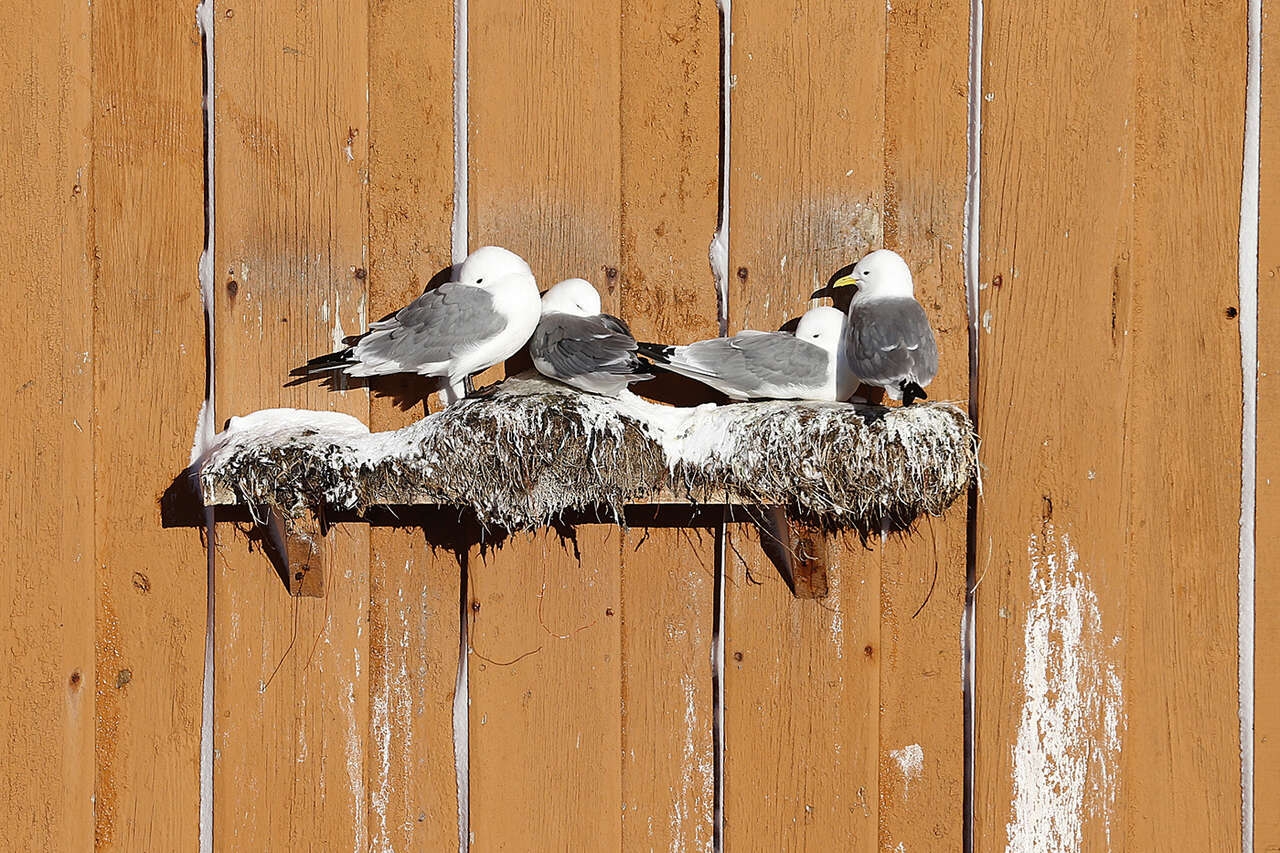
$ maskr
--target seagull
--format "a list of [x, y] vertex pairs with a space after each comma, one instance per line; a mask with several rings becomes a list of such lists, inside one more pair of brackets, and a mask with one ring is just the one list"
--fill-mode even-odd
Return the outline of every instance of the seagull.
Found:
[[636, 354], [638, 346], [626, 324], [618, 318], [601, 312], [601, 299], [593, 285], [580, 277], [555, 283], [542, 297], [541, 318], [530, 341], [529, 350], [535, 368], [545, 376], [589, 392], [616, 397], [632, 382], [650, 379], [651, 375], [639, 371], [644, 365]]
[[353, 378], [408, 373], [445, 378], [446, 401], [451, 403], [467, 395], [471, 375], [509, 358], [529, 340], [541, 316], [541, 302], [535, 278], [527, 262], [513, 252], [497, 246], [486, 246], [473, 251], [460, 265], [455, 279], [427, 292], [387, 318], [375, 323], [348, 348], [312, 359], [292, 373], [298, 376], [337, 370]]
[[910, 406], [916, 399], [928, 399], [924, 389], [936, 375], [938, 367], [937, 342], [924, 309], [914, 298], [911, 272], [903, 258], [892, 250], [882, 249], [870, 253], [854, 264], [850, 273], [837, 278], [826, 287], [815, 291], [810, 297], [837, 296], [840, 288], [853, 287], [856, 291], [849, 305], [844, 347], [849, 369], [862, 383], [883, 388], [891, 398]]
[[734, 336], [699, 341], [682, 347], [640, 342], [640, 353], [662, 369], [694, 379], [719, 391], [734, 400], [763, 399], [794, 399], [818, 401], [844, 401], [856, 390], [857, 381], [847, 370], [841, 352], [846, 317], [843, 312], [831, 307], [817, 307], [806, 312], [799, 321], [795, 334], [746, 330]]

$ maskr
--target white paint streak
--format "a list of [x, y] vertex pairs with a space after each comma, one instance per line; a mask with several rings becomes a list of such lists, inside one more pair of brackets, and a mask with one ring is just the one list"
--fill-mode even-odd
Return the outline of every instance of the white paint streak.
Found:
[[[963, 250], [968, 322], [969, 376], [969, 412], [976, 429], [978, 422], [979, 339], [978, 335], [981, 187], [981, 167], [983, 0], [970, 0], [970, 20], [968, 66], [967, 179], [964, 209]], [[967, 556], [966, 579], [967, 590], [961, 635], [963, 675], [965, 767], [963, 797], [963, 847], [966, 853], [973, 851], [974, 802], [975, 720], [975, 626], [977, 573], [972, 548]], [[971, 543], [977, 531], [971, 515], [968, 534]]]
[[[207, 375], [205, 400], [202, 406], [192, 450], [192, 462], [205, 456], [211, 447], [216, 428], [214, 370], [214, 257], [215, 213], [214, 148], [214, 16], [213, 0], [203, 0], [196, 8], [196, 19], [202, 42], [203, 81], [204, 163], [205, 242], [198, 264], [198, 275], [205, 318]], [[206, 568], [206, 629], [202, 686], [202, 712], [200, 741], [199, 850], [203, 853], [213, 853], [214, 686], [216, 529], [214, 509], [206, 508], [204, 512], [207, 557]]]
[[1109, 654], [1114, 641], [1104, 637], [1097, 596], [1090, 587], [1088, 576], [1078, 568], [1078, 556], [1066, 531], [1059, 537], [1051, 523], [1046, 523], [1042, 532], [1030, 535], [1028, 546], [1031, 598], [1024, 629], [1024, 657], [1021, 676], [1025, 696], [1013, 756], [1013, 818], [1007, 823], [1008, 851], [1066, 851], [1082, 849], [1086, 818], [1101, 819], [1109, 842], [1111, 816], [1117, 789], [1119, 759], [1125, 722], [1121, 676]]
[[721, 104], [721, 131], [722, 135], [720, 189], [720, 217], [717, 229], [710, 244], [709, 259], [717, 290], [718, 304], [719, 334], [726, 335], [728, 328], [728, 310], [730, 214], [731, 92], [733, 81], [731, 70], [732, 24], [732, 0], [716, 0], [720, 15], [722, 39]]
[[1242, 850], [1253, 850], [1254, 835], [1255, 587], [1256, 571], [1255, 550], [1258, 348], [1258, 271], [1260, 164], [1261, 57], [1261, 0], [1249, 0], [1245, 127], [1238, 255], [1239, 307], [1243, 393], [1241, 497], [1238, 580], [1239, 715], [1240, 719], [1242, 805], [1241, 822]]
[[909, 794], [909, 787], [911, 782], [921, 777], [923, 770], [923, 760], [924, 756], [922, 747], [918, 744], [911, 744], [900, 749], [890, 751], [890, 755], [898, 764], [903, 777], [903, 790], [902, 797], [905, 802]]

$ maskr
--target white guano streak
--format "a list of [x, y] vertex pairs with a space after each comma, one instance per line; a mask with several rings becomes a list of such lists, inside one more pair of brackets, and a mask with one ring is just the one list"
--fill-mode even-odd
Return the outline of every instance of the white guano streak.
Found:
[[1238, 662], [1242, 808], [1241, 817], [1242, 850], [1253, 850], [1254, 830], [1254, 751], [1255, 583], [1256, 575], [1255, 548], [1258, 346], [1258, 261], [1259, 233], [1261, 69], [1261, 0], [1249, 0], [1246, 96], [1238, 265], [1243, 404], [1241, 449], [1242, 455], [1238, 582]]
[[715, 281], [718, 299], [719, 335], [726, 335], [728, 330], [728, 303], [730, 219], [730, 200], [731, 96], [732, 84], [731, 69], [732, 27], [731, 0], [716, 0], [721, 19], [722, 45], [721, 115], [722, 131], [720, 189], [720, 221], [709, 246], [709, 260]]
[[1118, 778], [1118, 762], [1126, 723], [1121, 676], [1110, 655], [1119, 638], [1105, 639], [1097, 597], [1090, 586], [1088, 576], [1078, 568], [1078, 556], [1067, 531], [1059, 536], [1050, 522], [1040, 532], [1031, 535], [1028, 544], [1031, 596], [1024, 629], [1024, 655], [1021, 680], [1025, 696], [1013, 753], [1013, 814], [1007, 825], [1008, 851], [1081, 850], [1086, 817], [1102, 819], [1108, 842]]

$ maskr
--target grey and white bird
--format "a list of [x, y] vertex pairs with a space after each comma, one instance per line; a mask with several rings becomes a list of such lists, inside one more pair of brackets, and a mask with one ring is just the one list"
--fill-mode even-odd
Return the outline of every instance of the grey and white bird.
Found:
[[448, 403], [465, 396], [470, 376], [512, 356], [529, 340], [541, 317], [541, 303], [536, 281], [527, 262], [514, 253], [501, 247], [487, 246], [473, 251], [460, 265], [455, 279], [427, 292], [387, 318], [375, 323], [348, 348], [315, 358], [293, 372], [297, 376], [336, 370], [355, 378], [408, 372], [445, 379]]
[[883, 388], [890, 397], [909, 405], [917, 399], [927, 399], [925, 388], [936, 375], [938, 367], [937, 343], [924, 308], [915, 300], [911, 272], [903, 258], [891, 250], [881, 249], [868, 254], [852, 266], [852, 271], [813, 293], [811, 298], [829, 296], [838, 299], [848, 286], [856, 289], [849, 304], [844, 349], [849, 369], [862, 383]]
[[800, 317], [795, 333], [746, 330], [733, 336], [704, 340], [681, 346], [640, 343], [640, 353], [662, 369], [696, 380], [736, 400], [761, 399], [796, 399], [818, 401], [845, 401], [856, 388], [857, 383], [844, 364], [843, 349], [845, 315], [833, 307], [816, 307]]
[[617, 397], [630, 383], [652, 378], [637, 355], [638, 345], [624, 321], [602, 312], [601, 298], [593, 285], [581, 278], [563, 280], [551, 287], [542, 297], [541, 318], [529, 343], [529, 352], [535, 368], [545, 376], [592, 393]]

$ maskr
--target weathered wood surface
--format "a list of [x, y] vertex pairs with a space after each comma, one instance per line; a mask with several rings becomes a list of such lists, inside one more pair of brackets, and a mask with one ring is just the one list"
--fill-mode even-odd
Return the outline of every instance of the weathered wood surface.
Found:
[[[912, 537], [860, 544], [855, 536], [834, 542], [827, 599], [796, 602], [755, 545], [758, 535], [745, 525], [732, 526], [726, 604], [725, 836], [729, 845], [871, 849], [898, 844], [959, 847], [962, 828], [963, 728], [960, 633], [965, 557], [965, 518], [958, 506], [943, 519], [928, 519]], [[822, 4], [786, 11], [750, 2], [734, 3], [729, 294], [730, 328], [774, 328], [809, 308], [808, 294], [869, 248], [887, 244], [904, 253], [916, 274], [917, 293], [937, 328], [945, 360], [931, 391], [936, 399], [965, 400], [969, 392], [962, 260], [965, 175], [967, 5], [950, 2], [892, 4], [887, 16], [881, 7]], [[886, 44], [892, 51], [884, 61], [832, 62], [853, 44]], [[929, 592], [936, 568], [939, 578], [927, 607], [911, 618]]]
[[[639, 340], [685, 342], [712, 336], [717, 332], [716, 297], [707, 257], [708, 239], [716, 227], [719, 159], [719, 22], [714, 0], [621, 0], [621, 128], [620, 311]], [[620, 613], [622, 770], [621, 839], [624, 850], [709, 850], [714, 836], [715, 758], [713, 739], [714, 707], [711, 660], [715, 601], [715, 530], [704, 517], [697, 527], [672, 527], [661, 509], [632, 512], [621, 542]]]
[[[203, 247], [204, 179], [201, 46], [190, 2], [97, 5], [93, 10], [93, 166], [90, 187], [96, 217], [93, 357], [81, 369], [94, 373], [94, 506], [97, 558], [83, 557], [97, 567], [97, 767], [94, 799], [98, 848], [120, 850], [190, 850], [198, 847], [200, 743], [205, 650], [207, 558], [199, 529], [164, 525], [160, 499], [189, 457], [206, 390], [204, 315], [197, 265]], [[193, 499], [186, 508], [171, 508], [177, 524], [200, 519], [201, 512]]]
[[[458, 787], [454, 755], [453, 704], [459, 656], [460, 570], [455, 552], [425, 532], [447, 519], [410, 513], [403, 528], [376, 527], [370, 530], [369, 674], [370, 738], [366, 763], [370, 849], [381, 851], [454, 849], [458, 842]], [[419, 0], [376, 0], [369, 5], [369, 131], [368, 318], [372, 321], [400, 308], [421, 293], [435, 272], [449, 265], [454, 184], [453, 59], [453, 4]], [[369, 425], [375, 430], [400, 428], [422, 415], [420, 381], [391, 378], [374, 383]]]
[[[475, 850], [518, 849], [534, 837], [546, 848], [616, 848], [620, 842], [621, 773], [619, 588], [620, 542], [617, 528], [587, 524], [576, 528], [576, 543], [565, 542], [552, 531], [516, 536], [482, 556], [475, 548], [468, 562], [470, 622], [470, 833]], [[524, 3], [517, 7], [492, 0], [470, 0], [469, 9], [469, 246], [503, 245], [529, 260], [543, 288], [567, 277], [584, 276], [599, 288], [607, 311], [618, 309], [620, 26], [618, 4]]]
[[0, 194], [8, 210], [0, 232], [0, 265], [6, 309], [0, 312], [0, 334], [22, 354], [0, 364], [0, 490], [0, 554], [0, 671], [9, 687], [0, 708], [0, 731], [6, 733], [0, 767], [0, 814], [7, 842], [16, 848], [87, 849], [93, 844], [95, 741], [95, 581], [93, 477], [93, 265], [88, 175], [91, 171], [90, 22], [87, 6], [77, 2], [47, 4], [4, 0], [0, 16], [18, 34], [0, 44], [0, 112], [9, 130], [0, 143]]
[[[368, 418], [367, 392], [331, 393], [315, 384], [281, 388], [289, 368], [334, 347], [345, 333], [360, 331], [366, 320], [365, 236], [368, 125], [366, 4], [346, 2], [322, 6], [216, 4], [215, 190], [217, 199], [214, 276], [216, 409], [219, 425], [231, 416], [280, 405], [335, 409]], [[323, 598], [292, 598], [257, 546], [221, 524], [217, 541], [215, 698], [214, 835], [218, 845], [248, 849], [350, 848], [367, 846], [369, 834], [366, 758], [369, 747], [369, 541], [366, 529], [342, 528], [326, 540], [327, 589]]]
[[984, 436], [985, 494], [977, 515], [976, 849], [1219, 849], [1240, 844], [1240, 769], [1236, 642], [1241, 426], [1241, 373], [1236, 256], [1244, 119], [1245, 3], [1199, 4], [1189, 27], [1182, 7], [987, 1], [984, 27], [978, 422]]

